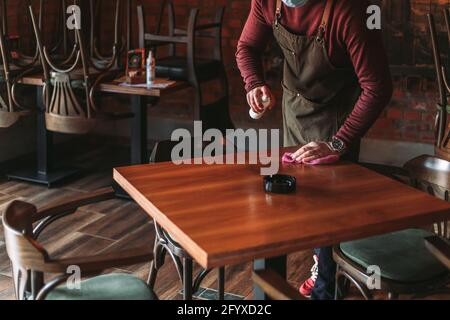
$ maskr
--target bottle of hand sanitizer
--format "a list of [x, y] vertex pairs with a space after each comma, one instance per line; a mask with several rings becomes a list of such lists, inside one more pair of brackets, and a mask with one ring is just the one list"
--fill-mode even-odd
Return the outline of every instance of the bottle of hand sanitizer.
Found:
[[156, 64], [154, 56], [152, 51], [150, 49], [146, 64], [146, 81], [147, 87], [149, 90], [152, 86], [156, 78], [155, 74], [156, 72]]
[[250, 109], [249, 114], [252, 119], [257, 120], [261, 119], [264, 115], [271, 103], [271, 101], [269, 97], [265, 96], [263, 96], [261, 100], [262, 103], [264, 107], [264, 111], [260, 112], [262, 113], [257, 113], [252, 109]]

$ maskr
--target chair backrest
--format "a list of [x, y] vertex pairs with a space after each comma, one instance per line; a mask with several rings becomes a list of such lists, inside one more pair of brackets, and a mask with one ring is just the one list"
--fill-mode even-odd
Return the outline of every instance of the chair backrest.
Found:
[[[118, 44], [114, 44], [113, 55], [110, 61], [104, 63], [102, 67], [95, 63], [88, 53], [88, 48], [85, 43], [82, 33], [79, 28], [75, 28], [75, 42], [73, 51], [67, 59], [58, 66], [56, 65], [42, 40], [41, 30], [37, 24], [34, 15], [32, 7], [29, 8], [36, 40], [39, 50], [42, 65], [45, 84], [43, 88], [44, 103], [46, 108], [46, 126], [49, 131], [72, 134], [85, 134], [94, 129], [97, 123], [98, 109], [95, 103], [93, 93], [95, 88], [104, 75], [114, 66], [118, 58]], [[116, 16], [120, 9], [120, 0], [116, 0]]]
[[[209, 38], [214, 40], [214, 59], [221, 62], [223, 61], [222, 44], [222, 31], [225, 8], [220, 6], [216, 11], [214, 18], [211, 23], [203, 24], [198, 24], [199, 9], [195, 8], [191, 9], [186, 28], [180, 28], [176, 26], [174, 5], [172, 0], [164, 0], [162, 2], [155, 33], [148, 32], [146, 26], [146, 21], [144, 7], [141, 5], [138, 6], [137, 11], [139, 31], [139, 46], [146, 49], [148, 42], [155, 52], [159, 46], [169, 46], [169, 56], [177, 56], [176, 45], [187, 45], [186, 54], [189, 71], [193, 74], [195, 70], [196, 43], [199, 38]], [[166, 6], [167, 8], [167, 15], [168, 35], [161, 35], [164, 18], [163, 18]], [[193, 77], [190, 81], [194, 81]]]
[[[108, 57], [102, 54], [99, 48], [99, 37], [101, 33], [99, 21], [100, 21], [102, 17], [103, 7], [105, 4], [109, 5], [112, 1], [93, 0], [89, 0], [89, 40], [89, 51], [90, 57], [100, 65], [104, 63], [108, 64], [114, 54], [114, 50], [120, 45], [118, 55], [125, 50], [125, 46], [121, 44], [124, 42], [121, 37], [122, 21], [121, 17], [122, 13], [125, 8], [122, 4], [123, 1], [112, 2], [115, 7], [114, 26], [113, 28], [114, 32], [114, 41], [112, 49], [112, 54]], [[114, 68], [118, 69], [119, 59], [116, 59]], [[108, 9], [103, 11], [109, 13]]]
[[[410, 161], [405, 164], [405, 169], [407, 170], [412, 181], [413, 186], [421, 190], [428, 192], [429, 194], [442, 199], [446, 201], [450, 201], [450, 162], [446, 160], [431, 156], [424, 155]], [[448, 220], [437, 225], [437, 233], [446, 238], [450, 237], [448, 225]]]
[[21, 300], [24, 296], [30, 270], [38, 271], [44, 268], [45, 262], [48, 258], [48, 254], [42, 246], [33, 239], [33, 219], [37, 212], [36, 207], [28, 203], [20, 201], [14, 201], [8, 206], [3, 215], [2, 221], [3, 225], [7, 252], [12, 264], [14, 282], [16, 291], [16, 296]]
[[[142, 5], [138, 6], [139, 46], [143, 48], [150, 48], [154, 49], [169, 45], [169, 58], [175, 57], [175, 67], [180, 64], [179, 60], [185, 57], [186, 63], [181, 62], [187, 74], [182, 76], [182, 80], [186, 80], [194, 89], [193, 118], [204, 122], [205, 129], [218, 128], [223, 131], [230, 128], [234, 128], [229, 113], [229, 87], [227, 75], [223, 60], [222, 47], [222, 31], [225, 7], [218, 8], [212, 22], [203, 24], [198, 23], [199, 10], [195, 8], [190, 11], [186, 28], [182, 29], [176, 26], [173, 0], [167, 0], [162, 2], [159, 19], [155, 34], [147, 31], [144, 9]], [[196, 56], [197, 40], [203, 38], [212, 39], [214, 43], [213, 59], [203, 59], [209, 61], [208, 72], [199, 72], [200, 58]], [[219, 94], [207, 96], [202, 93], [201, 84], [217, 79], [220, 85]], [[168, 35], [161, 35], [165, 7], [167, 7], [168, 17]], [[176, 46], [183, 45], [186, 49], [182, 57], [177, 57]], [[158, 55], [156, 64], [158, 69], [158, 61], [163, 60]], [[171, 67], [170, 63], [164, 67]], [[205, 100], [212, 101], [205, 104]]]
[[[0, 17], [1, 21], [0, 32], [0, 56], [1, 60], [0, 73], [0, 128], [8, 128], [18, 122], [21, 117], [31, 114], [31, 108], [25, 108], [19, 98], [15, 89], [18, 81], [27, 74], [36, 71], [39, 66], [39, 61], [37, 51], [34, 57], [29, 57], [20, 52], [15, 48], [13, 49], [11, 37], [8, 32], [8, 14], [7, 9], [8, 7], [7, 0], [0, 0]], [[43, 0], [39, 0], [39, 6], [43, 7]]]
[[[437, 77], [437, 85], [439, 92], [439, 100], [437, 104], [438, 110], [438, 115], [436, 131], [436, 153], [441, 157], [450, 160], [450, 124], [448, 121], [448, 97], [450, 93], [450, 87], [445, 66], [442, 64], [440, 47], [434, 19], [433, 15], [429, 13], [428, 18], [429, 26], [431, 37], [431, 41]], [[450, 38], [450, 9], [444, 9], [444, 14], [447, 30], [449, 40]]]

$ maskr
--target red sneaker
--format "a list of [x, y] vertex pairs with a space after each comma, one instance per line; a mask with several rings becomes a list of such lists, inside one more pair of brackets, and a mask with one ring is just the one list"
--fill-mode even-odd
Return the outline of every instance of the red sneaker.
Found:
[[300, 288], [300, 294], [309, 299], [311, 298], [312, 292], [315, 286], [316, 281], [318, 276], [318, 259], [319, 259], [317, 255], [314, 255], [313, 260], [314, 258], [314, 265], [311, 270], [311, 275], [312, 275], [308, 280], [304, 282]]

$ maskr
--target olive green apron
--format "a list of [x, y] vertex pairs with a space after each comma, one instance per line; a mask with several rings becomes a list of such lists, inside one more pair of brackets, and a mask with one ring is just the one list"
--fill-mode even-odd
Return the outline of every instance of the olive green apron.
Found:
[[[282, 0], [276, 0], [276, 14], [273, 26], [274, 35], [285, 56], [283, 85], [283, 105], [284, 143], [285, 147], [297, 146], [320, 141], [331, 141], [352, 111], [360, 95], [361, 91], [356, 75], [353, 68], [335, 68], [328, 57], [328, 52], [324, 37], [326, 33], [333, 8], [334, 0], [327, 0], [321, 23], [317, 35], [308, 37], [294, 34], [287, 30], [282, 24]], [[359, 142], [351, 146], [347, 158], [357, 161], [359, 154]]]

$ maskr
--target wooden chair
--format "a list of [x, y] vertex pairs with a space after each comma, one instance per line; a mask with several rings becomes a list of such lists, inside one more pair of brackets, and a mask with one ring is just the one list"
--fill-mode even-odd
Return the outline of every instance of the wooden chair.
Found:
[[[32, 108], [24, 106], [24, 102], [19, 100], [16, 88], [20, 79], [26, 75], [35, 72], [39, 69], [39, 65], [38, 52], [36, 47], [36, 53], [34, 57], [30, 57], [25, 55], [16, 48], [13, 49], [12, 38], [8, 33], [7, 12], [7, 0], [0, 1], [0, 16], [2, 23], [0, 27], [0, 52], [1, 56], [0, 75], [0, 128], [8, 128], [15, 124], [23, 117], [32, 114]], [[44, 1], [40, 0], [40, 8]]]
[[[95, 92], [100, 82], [116, 77], [116, 71], [112, 70], [118, 58], [118, 43], [114, 45], [112, 59], [103, 67], [99, 67], [88, 54], [82, 34], [79, 29], [75, 29], [75, 37], [74, 50], [68, 59], [59, 66], [53, 61], [47, 49], [42, 42], [41, 31], [36, 23], [31, 6], [30, 13], [42, 63], [44, 80], [43, 95], [46, 108], [46, 126], [49, 131], [71, 134], [86, 134], [95, 128], [99, 120], [113, 120], [130, 118], [134, 115], [130, 113], [117, 114], [105, 112], [96, 105], [95, 98]], [[116, 0], [116, 15], [120, 8], [118, 4], [120, 0]]]
[[[439, 92], [439, 100], [437, 104], [438, 113], [436, 119], [436, 153], [438, 156], [450, 161], [450, 124], [448, 121], [448, 117], [450, 110], [448, 104], [448, 98], [450, 94], [450, 87], [445, 67], [442, 63], [441, 56], [441, 52], [438, 40], [434, 18], [432, 14], [428, 14], [429, 29], [430, 31], [433, 54], [436, 69], [437, 79], [437, 85]], [[450, 38], [450, 9], [444, 9], [444, 14], [447, 30], [449, 40]]]
[[[115, 274], [96, 276], [108, 269], [152, 261], [152, 254], [148, 248], [131, 250], [88, 257], [84, 256], [75, 258], [53, 259], [39, 242], [39, 236], [52, 223], [75, 213], [79, 207], [114, 198], [115, 194], [112, 189], [104, 189], [66, 202], [53, 205], [38, 210], [31, 204], [20, 201], [14, 201], [7, 208], [3, 216], [3, 225], [7, 252], [12, 264], [14, 282], [17, 299], [25, 300], [150, 300], [156, 299], [154, 292], [141, 280], [131, 275]], [[80, 289], [71, 289], [68, 285], [68, 279], [74, 274], [69, 271], [75, 266], [80, 269], [82, 278], [91, 277], [80, 283]], [[44, 275], [51, 275], [53, 279], [44, 284]]]
[[255, 271], [252, 276], [253, 282], [271, 298], [275, 300], [306, 300], [299, 292], [292, 287], [283, 279], [277, 274], [271, 270], [266, 270], [262, 271]]
[[[365, 299], [373, 299], [373, 295], [367, 284], [371, 281], [373, 275], [366, 270], [371, 266], [379, 266], [381, 271], [381, 291], [388, 293], [389, 299], [397, 299], [401, 294], [425, 295], [435, 293], [445, 287], [450, 281], [450, 273], [426, 248], [424, 240], [437, 234], [443, 238], [449, 239], [450, 235], [448, 231], [448, 221], [436, 224], [431, 232], [420, 229], [412, 229], [362, 240], [344, 243], [334, 248], [334, 258], [338, 266], [336, 278], [337, 287], [336, 294], [336, 299], [341, 299], [345, 294], [347, 288], [350, 283], [354, 284], [363, 295]], [[450, 178], [450, 162], [431, 156], [422, 156], [406, 163], [405, 168], [410, 176], [414, 186], [444, 200], [449, 202]]]
[[[192, 9], [189, 16], [187, 29], [176, 28], [174, 6], [172, 1], [163, 1], [161, 13], [155, 35], [146, 30], [144, 10], [143, 6], [138, 6], [139, 44], [140, 48], [158, 48], [162, 46], [169, 46], [169, 55], [165, 57], [157, 56], [156, 63], [156, 76], [164, 78], [186, 81], [190, 84], [194, 91], [193, 121], [203, 121], [205, 130], [213, 128], [223, 130], [234, 128], [229, 113], [229, 89], [227, 76], [223, 61], [222, 48], [222, 28], [224, 13], [224, 7], [218, 9], [213, 22], [201, 25], [197, 23], [199, 13], [199, 9]], [[205, 96], [202, 84], [218, 79], [222, 96], [211, 103], [205, 104], [204, 100]], [[196, 54], [196, 43], [201, 39], [212, 39], [214, 43], [214, 55], [211, 59], [199, 58]], [[167, 5], [169, 35], [161, 35], [162, 15]], [[181, 45], [186, 48], [186, 55], [179, 55], [176, 48]]]
[[[111, 53], [108, 57], [100, 51], [99, 44], [100, 30], [98, 21], [100, 21], [102, 17], [102, 6], [105, 2], [109, 3], [112, 1], [89, 0], [89, 51], [90, 56], [95, 65], [102, 67], [108, 64], [113, 58], [116, 50], [117, 56], [121, 56], [125, 48], [124, 44], [125, 40], [122, 39], [120, 34], [121, 28], [121, 15], [124, 9], [123, 1], [117, 1], [115, 2], [114, 31], [114, 45]], [[119, 59], [114, 59], [114, 64], [111, 70], [120, 70]]]
[[[154, 288], [157, 277], [158, 271], [164, 264], [168, 252], [174, 263], [183, 286], [184, 300], [192, 300], [193, 293], [196, 293], [200, 288], [201, 284], [205, 278], [213, 270], [202, 270], [193, 280], [193, 259], [176, 241], [172, 236], [168, 233], [155, 221], [156, 234], [154, 248], [154, 260], [151, 264], [149, 278], [148, 282], [151, 288]], [[167, 141], [163, 141], [156, 144], [153, 150], [150, 161], [151, 163], [170, 162], [173, 149], [179, 142]], [[219, 300], [224, 300], [225, 294], [225, 267], [218, 269], [218, 284]], [[198, 146], [193, 139], [191, 144], [192, 148], [191, 155], [194, 154], [194, 149], [197, 147], [204, 149], [205, 145]], [[191, 156], [184, 155], [185, 159], [190, 159]], [[226, 150], [225, 144], [223, 149]]]
[[425, 240], [426, 246], [435, 257], [443, 264], [449, 269], [450, 269], [450, 243], [447, 241], [438, 236], [432, 236], [434, 237], [430, 237]]

